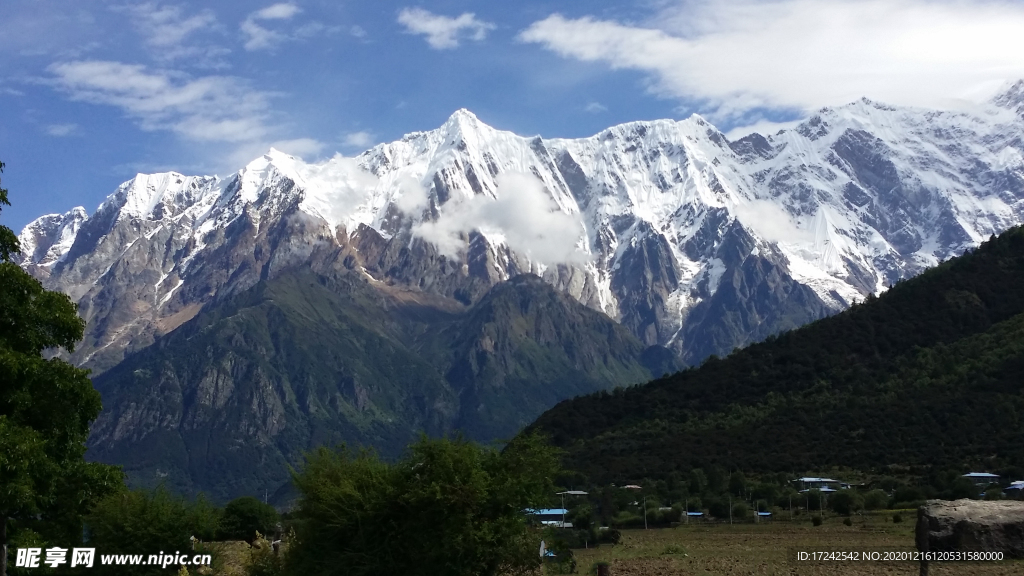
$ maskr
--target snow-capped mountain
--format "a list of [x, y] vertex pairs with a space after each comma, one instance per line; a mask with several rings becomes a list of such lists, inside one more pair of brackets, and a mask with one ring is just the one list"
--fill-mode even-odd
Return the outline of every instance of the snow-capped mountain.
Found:
[[702, 117], [622, 124], [581, 140], [530, 138], [492, 129], [466, 110], [457, 111], [442, 127], [371, 148], [359, 156], [309, 164], [274, 150], [227, 178], [189, 177], [174, 173], [139, 176], [124, 184], [87, 218], [82, 208], [37, 219], [22, 231], [23, 266], [78, 301], [90, 328], [74, 359], [101, 371], [192, 317], [207, 301], [243, 290], [289, 266], [360, 270], [368, 280], [472, 303], [492, 285], [524, 272], [536, 273], [558, 289], [619, 321], [646, 343], [668, 346], [693, 362], [829, 314], [1024, 221], [1024, 81], [969, 113], [895, 107], [864, 100], [820, 111], [793, 129], [731, 141]]

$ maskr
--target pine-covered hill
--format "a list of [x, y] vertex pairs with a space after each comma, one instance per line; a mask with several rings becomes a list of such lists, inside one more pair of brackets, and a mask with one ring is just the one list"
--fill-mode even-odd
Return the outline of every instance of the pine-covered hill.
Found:
[[556, 291], [538, 277], [523, 275], [495, 286], [470, 308], [442, 298], [371, 283], [355, 273], [343, 272], [326, 276], [299, 269], [261, 282], [248, 290], [211, 303], [188, 322], [94, 379], [105, 408], [92, 427], [88, 458], [123, 466], [133, 485], [164, 483], [182, 494], [202, 490], [220, 502], [242, 494], [272, 493], [289, 481], [289, 466], [300, 465], [303, 452], [320, 445], [344, 443], [353, 448], [371, 447], [387, 458], [398, 456], [422, 431], [434, 437], [459, 431], [477, 441], [507, 440], [560, 399], [651, 379], [647, 349], [621, 325]]
[[751, 472], [808, 471], [836, 466], [870, 471], [891, 465], [959, 469], [1024, 464], [1024, 283], [1024, 229], [1016, 227], [963, 256], [951, 260], [841, 313], [738, 351], [723, 359], [711, 358], [700, 366], [639, 386], [566, 400], [545, 413], [527, 429], [545, 431], [566, 453], [566, 466], [600, 483], [667, 475], [713, 465]]

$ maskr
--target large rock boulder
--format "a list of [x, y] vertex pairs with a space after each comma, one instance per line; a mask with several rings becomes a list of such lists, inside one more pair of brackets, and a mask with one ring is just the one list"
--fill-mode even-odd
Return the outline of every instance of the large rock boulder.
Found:
[[916, 530], [916, 547], [922, 551], [983, 551], [1002, 552], [1008, 558], [1024, 558], [1024, 501], [979, 501], [964, 499], [953, 501], [931, 500], [919, 509]]

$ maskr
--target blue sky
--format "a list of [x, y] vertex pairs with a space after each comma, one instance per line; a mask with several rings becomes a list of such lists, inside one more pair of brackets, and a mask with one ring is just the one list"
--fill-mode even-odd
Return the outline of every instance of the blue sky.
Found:
[[525, 135], [580, 138], [620, 122], [701, 114], [732, 135], [751, 129], [774, 130], [825, 105], [840, 105], [862, 96], [897, 104], [948, 108], [986, 99], [1008, 81], [1024, 77], [1024, 54], [1017, 43], [1024, 34], [1024, 3], [999, 1], [889, 0], [740, 0], [726, 3], [703, 0], [481, 2], [477, 1], [361, 2], [298, 0], [287, 2], [165, 2], [6, 0], [0, 25], [0, 159], [8, 165], [1, 178], [13, 205], [3, 211], [3, 223], [17, 230], [37, 216], [82, 205], [90, 212], [120, 183], [140, 172], [232, 173], [272, 145], [310, 160], [356, 153], [409, 132], [436, 128], [457, 108], [468, 108], [490, 125]]

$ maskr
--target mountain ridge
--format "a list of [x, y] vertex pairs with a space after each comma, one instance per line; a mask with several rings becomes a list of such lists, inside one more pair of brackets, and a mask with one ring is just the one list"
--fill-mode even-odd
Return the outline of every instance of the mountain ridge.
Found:
[[[72, 360], [100, 372], [181, 322], [221, 293], [236, 293], [296, 262], [326, 270], [336, 256], [376, 280], [467, 302], [479, 300], [489, 287], [527, 271], [622, 324], [646, 344], [668, 346], [690, 364], [832, 313], [980, 243], [981, 239], [1024, 221], [1024, 119], [1017, 114], [1013, 87], [978, 112], [948, 112], [890, 106], [863, 99], [841, 107], [822, 109], [794, 129], [766, 136], [754, 134], [731, 142], [703, 117], [626, 123], [577, 140], [523, 137], [490, 128], [467, 110], [458, 110], [437, 130], [412, 133], [351, 158], [338, 157], [313, 165], [274, 150], [227, 178], [143, 174], [124, 184], [89, 217], [46, 217], [27, 226], [22, 235], [28, 249], [21, 265], [79, 302], [90, 327], [87, 338]], [[722, 301], [739, 310], [739, 317], [725, 317]], [[716, 297], [725, 278], [731, 294]]]

